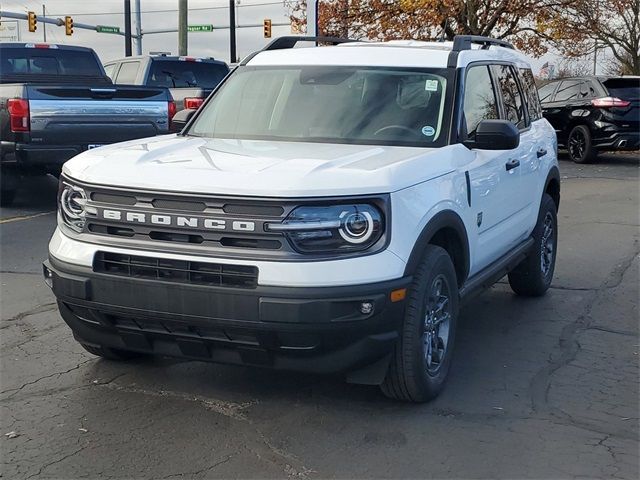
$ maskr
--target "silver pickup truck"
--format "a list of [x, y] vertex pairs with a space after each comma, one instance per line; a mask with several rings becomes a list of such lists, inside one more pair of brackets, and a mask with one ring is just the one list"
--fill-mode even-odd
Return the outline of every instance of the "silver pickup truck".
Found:
[[175, 112], [175, 104], [168, 90], [162, 87], [115, 86], [105, 73], [95, 52], [89, 48], [46, 44], [4, 43], [0, 45], [0, 106], [2, 189], [2, 205], [11, 204], [21, 176], [52, 173], [57, 175], [65, 161], [86, 150], [113, 143], [168, 133], [172, 116]]

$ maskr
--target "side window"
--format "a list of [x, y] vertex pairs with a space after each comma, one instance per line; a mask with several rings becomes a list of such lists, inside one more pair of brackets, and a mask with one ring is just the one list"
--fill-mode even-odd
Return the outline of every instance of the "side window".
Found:
[[107, 76], [113, 80], [116, 67], [119, 64], [107, 64], [109, 65], [104, 65], [105, 72]]
[[557, 82], [551, 82], [541, 87], [538, 91], [538, 95], [541, 103], [551, 102], [552, 98], [551, 97], [555, 90], [557, 86]]
[[126, 62], [122, 63], [116, 79], [115, 83], [120, 84], [134, 84], [136, 80], [140, 62]]
[[523, 86], [526, 94], [525, 97], [531, 121], [533, 122], [542, 118], [542, 110], [538, 96], [538, 92], [535, 85], [535, 81], [531, 70], [530, 68], [520, 69]]
[[486, 119], [498, 119], [498, 112], [496, 98], [489, 71], [488, 66], [476, 66], [468, 69], [465, 84], [463, 112], [467, 135], [472, 137], [480, 121]]
[[566, 101], [575, 100], [581, 98], [582, 85], [582, 81], [562, 81], [555, 96], [555, 101], [559, 102], [562, 101]]
[[505, 65], [493, 65], [502, 96], [504, 111], [504, 118], [514, 123], [520, 130], [528, 126], [523, 97], [519, 88], [515, 73], [511, 66]]

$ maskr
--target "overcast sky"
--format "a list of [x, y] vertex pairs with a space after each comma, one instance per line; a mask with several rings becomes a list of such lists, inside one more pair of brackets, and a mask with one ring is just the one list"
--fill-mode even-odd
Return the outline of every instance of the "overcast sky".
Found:
[[[62, 18], [66, 15], [71, 15], [76, 23], [117, 26], [124, 32], [123, 0], [24, 0], [14, 1], [2, 0], [0, 4], [3, 10], [20, 13], [31, 10], [41, 16], [43, 3], [48, 15]], [[103, 62], [124, 56], [124, 37], [75, 28], [73, 36], [66, 36], [63, 28], [47, 24], [47, 40], [51, 43], [84, 45], [94, 48]], [[271, 18], [274, 23], [288, 21], [287, 12], [282, 0], [236, 0], [237, 8], [236, 18], [238, 24], [262, 23], [264, 18]], [[177, 10], [178, 0], [141, 0], [142, 20], [142, 29], [176, 28], [177, 24]], [[189, 54], [196, 56], [211, 56], [229, 61], [229, 30], [225, 30], [208, 33], [189, 33]], [[189, 24], [212, 24], [216, 26], [229, 26], [229, 0], [189, 0]], [[237, 51], [240, 58], [262, 47], [267, 41], [263, 36], [262, 28], [242, 28], [237, 30]], [[177, 33], [144, 35], [143, 44], [143, 53], [154, 51], [167, 51], [177, 55]], [[39, 23], [37, 33], [29, 33], [25, 21], [20, 21], [21, 41], [43, 41], [43, 24]], [[538, 59], [532, 59], [535, 74], [546, 60], [556, 64], [559, 59], [551, 54]], [[290, 34], [290, 26], [273, 26], [273, 37]], [[135, 0], [131, 0], [132, 9], [135, 9]], [[136, 51], [135, 43], [133, 49], [134, 55]]]

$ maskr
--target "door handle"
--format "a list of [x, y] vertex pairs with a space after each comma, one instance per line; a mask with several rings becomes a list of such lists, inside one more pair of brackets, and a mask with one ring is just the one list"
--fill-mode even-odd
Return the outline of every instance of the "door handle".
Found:
[[541, 148], [536, 151], [537, 158], [540, 158], [546, 155], [547, 154], [547, 150], [543, 148]]
[[520, 161], [517, 159], [513, 159], [506, 163], [506, 170], [509, 171], [516, 168], [520, 166]]

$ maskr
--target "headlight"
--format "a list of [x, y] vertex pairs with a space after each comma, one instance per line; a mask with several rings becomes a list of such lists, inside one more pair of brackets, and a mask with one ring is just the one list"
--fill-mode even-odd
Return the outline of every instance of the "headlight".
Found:
[[297, 251], [303, 253], [350, 252], [367, 250], [376, 244], [381, 238], [384, 231], [384, 221], [382, 213], [375, 206], [368, 204], [345, 204], [328, 206], [302, 206], [294, 209], [282, 223], [272, 223], [267, 225], [267, 230], [283, 232]]
[[64, 224], [78, 232], [83, 230], [85, 222], [87, 196], [84, 190], [77, 186], [71, 185], [61, 180], [59, 192], [59, 212]]

